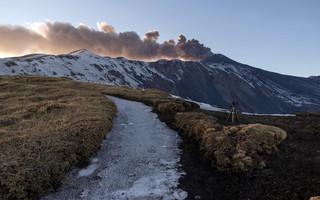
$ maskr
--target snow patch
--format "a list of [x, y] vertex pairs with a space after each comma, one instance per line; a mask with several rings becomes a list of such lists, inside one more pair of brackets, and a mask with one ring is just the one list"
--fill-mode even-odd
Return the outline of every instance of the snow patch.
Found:
[[[230, 110], [227, 109], [214, 107], [209, 104], [204, 103], [200, 102], [194, 101], [188, 98], [187, 100], [198, 104], [199, 106], [200, 104], [200, 109], [206, 110], [213, 111], [221, 112], [230, 113]], [[297, 116], [294, 114], [262, 114], [256, 113], [242, 112], [242, 114], [246, 115], [263, 116], [285, 116], [289, 117], [290, 116]], [[181, 98], [181, 97], [174, 95], [171, 94], [171, 97], [174, 98]]]
[[94, 173], [98, 167], [98, 165], [96, 163], [100, 160], [97, 158], [93, 158], [91, 161], [93, 164], [90, 165], [84, 169], [83, 169], [78, 172], [78, 177], [88, 176]]
[[252, 113], [243, 112], [241, 113], [245, 115], [260, 116], [284, 116], [288, 117], [297, 116], [294, 114], [266, 114]]
[[[193, 102], [199, 105], [200, 107], [200, 109], [212, 111], [225, 112], [230, 112], [229, 110], [222, 108], [220, 108], [214, 107], [209, 104], [195, 101], [189, 98], [188, 98], [185, 100], [192, 102]], [[183, 98], [175, 95], [170, 94], [172, 98]]]

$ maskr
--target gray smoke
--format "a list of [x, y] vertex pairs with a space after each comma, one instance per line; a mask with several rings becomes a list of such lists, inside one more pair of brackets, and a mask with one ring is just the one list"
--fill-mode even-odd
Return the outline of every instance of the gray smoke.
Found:
[[20, 55], [30, 53], [38, 53], [61, 54], [80, 49], [86, 49], [100, 55], [115, 57], [125, 57], [129, 59], [142, 60], [173, 59], [196, 60], [202, 60], [212, 54], [210, 48], [206, 47], [197, 40], [193, 39], [187, 40], [185, 36], [179, 35], [177, 45], [173, 39], [160, 44], [157, 41], [160, 36], [159, 32], [155, 30], [146, 32], [142, 40], [136, 32], [129, 32], [117, 33], [113, 27], [105, 22], [97, 23], [98, 30], [94, 30], [83, 24], [76, 27], [68, 23], [56, 22], [47, 22], [28, 28], [20, 26], [0, 25], [0, 51], [7, 54]]
[[97, 22], [97, 26], [99, 29], [108, 33], [115, 33], [115, 31], [114, 27], [110, 25], [105, 22]]
[[158, 31], [154, 30], [153, 31], [149, 31], [145, 33], [145, 37], [144, 38], [145, 40], [149, 40], [156, 41], [159, 37], [160, 35]]

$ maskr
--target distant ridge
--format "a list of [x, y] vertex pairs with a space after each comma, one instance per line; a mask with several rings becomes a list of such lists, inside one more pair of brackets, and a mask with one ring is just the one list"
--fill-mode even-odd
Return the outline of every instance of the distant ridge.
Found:
[[316, 80], [319, 80], [320, 82], [320, 76], [310, 76], [309, 78]]
[[203, 62], [212, 63], [224, 63], [241, 64], [221, 54], [213, 54], [213, 55], [203, 60]]
[[158, 88], [175, 95], [191, 99], [198, 102], [202, 102], [226, 108], [235, 100], [239, 100], [238, 108], [244, 111], [258, 113], [289, 113], [299, 111], [307, 111], [316, 112], [320, 110], [320, 85], [319, 76], [308, 78], [289, 76], [263, 70], [239, 63], [221, 54], [214, 54], [202, 61], [161, 60], [153, 62], [146, 62], [129, 60], [121, 57], [117, 58], [103, 57], [84, 49], [81, 49], [68, 54], [54, 55], [35, 54], [19, 57], [0, 59], [0, 75], [14, 75], [25, 74], [56, 77], [64, 76], [80, 81], [92, 82], [119, 85], [127, 85], [132, 87], [149, 88]]

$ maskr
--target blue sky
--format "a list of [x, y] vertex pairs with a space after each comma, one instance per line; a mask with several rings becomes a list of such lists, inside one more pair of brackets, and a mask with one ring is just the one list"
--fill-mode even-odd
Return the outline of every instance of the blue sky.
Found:
[[96, 23], [104, 21], [113, 26], [117, 32], [134, 31], [142, 38], [148, 30], [157, 30], [160, 34], [159, 43], [172, 38], [177, 41], [178, 34], [183, 34], [189, 39], [195, 38], [208, 47], [215, 53], [221, 53], [239, 62], [267, 70], [290, 75], [301, 76], [320, 75], [320, 1], [316, 0], [277, 0], [260, 1], [254, 0], [226, 0], [222, 1], [206, 0], [163, 0], [159, 1], [151, 0], [54, 0], [41, 1], [37, 0], [21, 1], [12, 0], [1, 2], [0, 13], [0, 25], [25, 25], [29, 23], [51, 21], [72, 23], [75, 27], [80, 23], [86, 24], [91, 28], [97, 29]]

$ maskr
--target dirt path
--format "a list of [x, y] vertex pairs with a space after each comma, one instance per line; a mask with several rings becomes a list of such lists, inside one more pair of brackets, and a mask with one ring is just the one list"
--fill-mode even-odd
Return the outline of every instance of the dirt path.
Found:
[[101, 148], [96, 157], [92, 158], [92, 163], [87, 168], [73, 170], [69, 175], [68, 179], [59, 191], [43, 198], [45, 200], [60, 199], [186, 199], [187, 193], [177, 188], [179, 178], [184, 173], [177, 170], [180, 158], [178, 146], [181, 140], [176, 132], [170, 129], [163, 123], [158, 120], [157, 115], [151, 112], [152, 108], [146, 106], [141, 103], [124, 100], [117, 98], [107, 96], [116, 103], [118, 111], [116, 118], [114, 120], [114, 126], [103, 142]]

